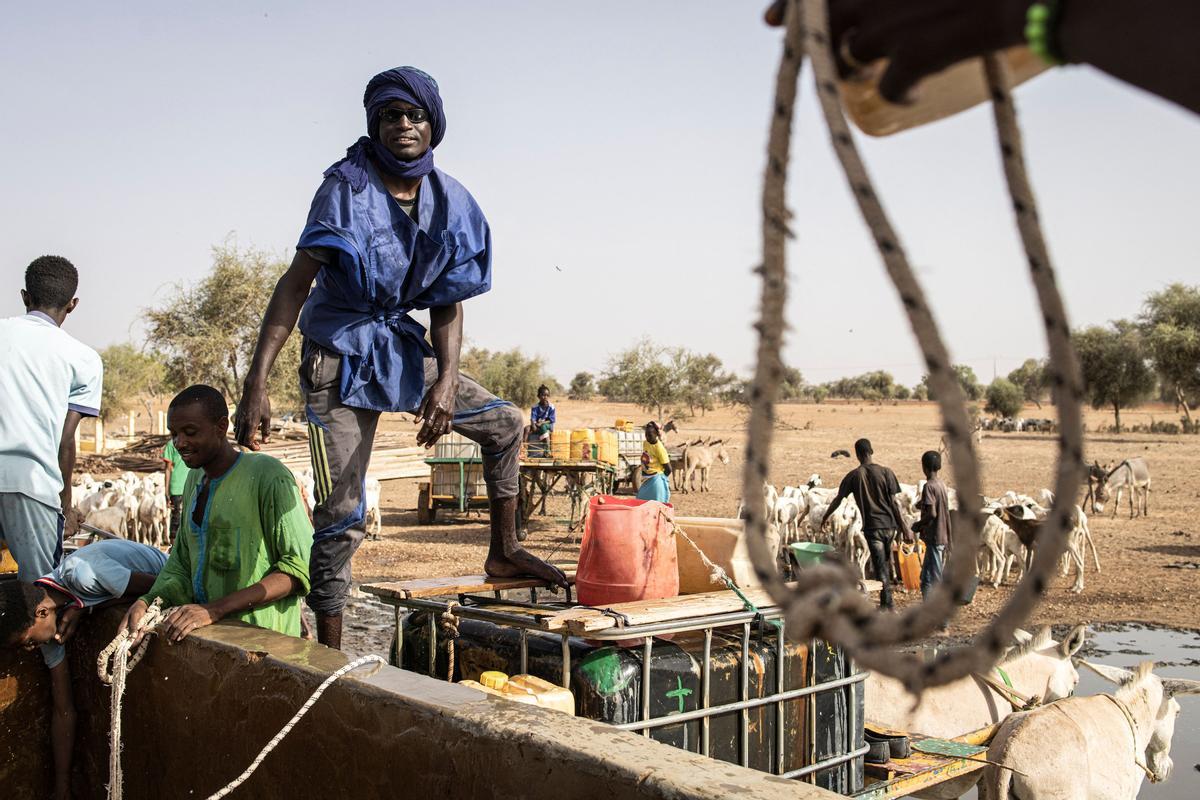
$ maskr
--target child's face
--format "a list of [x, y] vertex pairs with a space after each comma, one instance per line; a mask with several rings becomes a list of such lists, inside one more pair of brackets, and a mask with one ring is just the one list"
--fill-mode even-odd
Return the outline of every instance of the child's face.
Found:
[[39, 606], [35, 614], [35, 621], [23, 632], [14, 637], [11, 641], [11, 645], [27, 650], [32, 650], [41, 645], [51, 642], [57, 633], [57, 615], [53, 607]]

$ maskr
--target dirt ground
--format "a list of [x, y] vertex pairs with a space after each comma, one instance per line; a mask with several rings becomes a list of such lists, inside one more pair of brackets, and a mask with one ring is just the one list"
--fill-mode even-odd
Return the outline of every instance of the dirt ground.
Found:
[[[1103, 570], [1098, 576], [1089, 561], [1083, 594], [1068, 593], [1069, 579], [1057, 577], [1035, 615], [1034, 624], [1098, 623], [1137, 621], [1200, 630], [1200, 616], [1192, 603], [1200, 584], [1200, 569], [1172, 566], [1200, 563], [1200, 528], [1194, 515], [1200, 503], [1200, 437], [1106, 433], [1088, 436], [1087, 458], [1106, 462], [1139, 455], [1147, 459], [1153, 479], [1148, 518], [1128, 519], [1128, 505], [1115, 516], [1090, 515], [1092, 528]], [[818, 472], [826, 485], [834, 485], [851, 465], [844, 459], [830, 460], [833, 450], [851, 449], [854, 440], [862, 435], [872, 439], [878, 461], [893, 468], [901, 481], [916, 483], [921, 477], [919, 459], [923, 451], [936, 448], [940, 437], [938, 412], [934, 404], [903, 403], [896, 405], [827, 404], [781, 406], [772, 460], [772, 480], [777, 485], [798, 484]], [[365, 542], [354, 560], [355, 579], [362, 582], [478, 573], [485, 556], [487, 539], [486, 516], [440, 513], [436, 525], [420, 526], [416, 520], [416, 481], [390, 481], [383, 490], [383, 540]], [[667, 443], [697, 436], [723, 437], [732, 442], [730, 465], [715, 467], [709, 493], [674, 493], [671, 499], [681, 514], [692, 516], [734, 516], [740, 495], [744, 410], [720, 409], [681, 423], [681, 434], [668, 434]], [[1040, 434], [985, 434], [980, 446], [985, 494], [998, 495], [1009, 489], [1029, 493], [1051, 485], [1055, 456], [1053, 436]], [[529, 549], [556, 562], [572, 562], [578, 554], [578, 539], [565, 530], [566, 503], [552, 502], [547, 516], [532, 519]], [[559, 427], [606, 426], [619, 417], [645, 419], [646, 413], [628, 404], [565, 401], [557, 402]], [[947, 634], [966, 635], [986, 623], [1011, 593], [1010, 585], [980, 587], [973, 604], [963, 609]], [[1122, 414], [1124, 425], [1174, 418], [1169, 407], [1148, 407]], [[1088, 411], [1088, 429], [1111, 424], [1111, 415]], [[406, 430], [412, 425], [405, 417], [385, 418], [383, 429]], [[1052, 417], [1054, 409], [1029, 407], [1026, 417]]]

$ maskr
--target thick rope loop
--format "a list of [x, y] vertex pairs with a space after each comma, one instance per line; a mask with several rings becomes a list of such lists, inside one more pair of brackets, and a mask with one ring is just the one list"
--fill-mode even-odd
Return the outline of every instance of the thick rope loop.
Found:
[[[958, 600], [966, 596], [981, 535], [980, 484], [964, 397], [934, 317], [862, 162], [842, 110], [828, 28], [826, 0], [793, 0], [788, 7], [784, 49], [777, 77], [763, 196], [763, 250], [761, 311], [757, 367], [751, 397], [743, 491], [749, 551], [763, 586], [785, 612], [790, 632], [798, 639], [816, 635], [843, 646], [861, 665], [901, 680], [913, 692], [991, 668], [1044, 592], [1067, 545], [1071, 509], [1082, 477], [1082, 383], [1069, 338], [1069, 327], [1037, 219], [1035, 202], [1025, 174], [1019, 133], [1003, 67], [997, 57], [986, 61], [1009, 188], [1046, 327], [1050, 356], [1050, 374], [1060, 415], [1059, 463], [1054, 505], [1040, 537], [1034, 564], [1003, 609], [970, 647], [945, 652], [932, 662], [888, 647], [919, 641], [952, 616]], [[956, 540], [945, 579], [925, 602], [898, 615], [879, 614], [858, 590], [854, 574], [846, 567], [825, 566], [804, 569], [794, 590], [787, 587], [775, 569], [775, 554], [768, 550], [762, 485], [768, 479], [775, 404], [782, 372], [780, 354], [785, 326], [787, 213], [785, 193], [797, 80], [804, 53], [810, 54], [821, 108], [838, 158], [917, 339], [942, 416], [961, 508], [956, 517]]]

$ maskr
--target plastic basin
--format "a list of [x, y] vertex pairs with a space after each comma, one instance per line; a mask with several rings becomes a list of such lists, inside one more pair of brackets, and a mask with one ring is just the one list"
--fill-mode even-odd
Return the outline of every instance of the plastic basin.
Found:
[[834, 550], [833, 546], [821, 543], [811, 542], [796, 542], [788, 546], [794, 560], [801, 567], [820, 563], [826, 554]]

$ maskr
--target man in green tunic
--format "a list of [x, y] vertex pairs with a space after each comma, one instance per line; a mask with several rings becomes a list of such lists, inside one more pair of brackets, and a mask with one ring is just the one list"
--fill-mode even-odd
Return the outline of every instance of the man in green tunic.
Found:
[[132, 604], [123, 624], [132, 631], [155, 598], [162, 598], [163, 606], [176, 608], [163, 625], [168, 641], [179, 641], [194, 630], [228, 617], [288, 635], [301, 635], [300, 600], [309, 590], [309, 560], [313, 530], [292, 473], [276, 459], [263, 453], [238, 452], [227, 439], [229, 420], [225, 398], [213, 387], [197, 385], [184, 390], [170, 402], [167, 420], [173, 443], [191, 471], [183, 492], [183, 518], [166, 564], [148, 593]]

